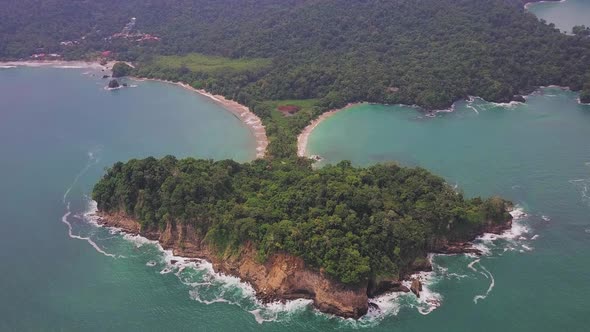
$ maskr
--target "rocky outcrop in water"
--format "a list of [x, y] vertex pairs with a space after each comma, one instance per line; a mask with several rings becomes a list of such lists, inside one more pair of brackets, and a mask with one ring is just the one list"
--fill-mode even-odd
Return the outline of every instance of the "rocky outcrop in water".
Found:
[[512, 98], [512, 100], [518, 102], [525, 103], [526, 101], [525, 97], [521, 95], [514, 95]]
[[115, 89], [120, 87], [119, 82], [115, 79], [111, 80], [110, 80], [108, 84], [108, 88], [111, 89]]
[[411, 285], [410, 289], [412, 293], [413, 293], [417, 296], [416, 297], [420, 298], [420, 293], [423, 289], [421, 281], [418, 279], [413, 279]]

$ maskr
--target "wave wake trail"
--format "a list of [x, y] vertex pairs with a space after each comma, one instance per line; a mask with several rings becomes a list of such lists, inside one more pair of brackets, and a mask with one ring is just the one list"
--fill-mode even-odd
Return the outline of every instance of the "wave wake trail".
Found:
[[67, 205], [67, 211], [61, 219], [63, 223], [67, 225], [68, 229], [68, 233], [69, 237], [73, 239], [84, 240], [88, 242], [96, 251], [106, 256], [116, 258], [118, 258], [114, 255], [106, 252], [97, 245], [92, 239], [88, 237], [84, 237], [77, 235], [73, 234], [72, 227], [71, 223], [68, 220], [68, 218], [71, 214], [70, 208], [70, 204], [68, 202]]
[[83, 240], [87, 242], [98, 252], [108, 257], [117, 258], [115, 255], [108, 253], [98, 246], [91, 238], [73, 234], [72, 224], [68, 221], [68, 217], [72, 214], [70, 207], [70, 202], [66, 200], [71, 191], [78, 182], [81, 177], [94, 165], [98, 164], [99, 160], [93, 152], [88, 152], [88, 161], [84, 168], [76, 175], [72, 183], [66, 190], [63, 196], [62, 200], [66, 207], [66, 213], [62, 217], [61, 221], [68, 227], [68, 236], [73, 239]]
[[[495, 285], [495, 280], [492, 273], [483, 265], [481, 263], [480, 259], [477, 259], [468, 264], [468, 268], [483, 275], [488, 279], [490, 280], [490, 284], [488, 288], [485, 293], [480, 295], [476, 295], [473, 299], [474, 303], [477, 304], [479, 300], [483, 300], [486, 299], [493, 289]], [[481, 269], [481, 271], [474, 267], [475, 263], [479, 265]]]
[[67, 203], [66, 201], [68, 196], [73, 188], [77, 183], [82, 176], [93, 166], [97, 164], [100, 160], [95, 156], [93, 152], [88, 152], [88, 156], [89, 160], [86, 165], [75, 177], [73, 181], [69, 187], [66, 190], [63, 196], [62, 202], [65, 204]]

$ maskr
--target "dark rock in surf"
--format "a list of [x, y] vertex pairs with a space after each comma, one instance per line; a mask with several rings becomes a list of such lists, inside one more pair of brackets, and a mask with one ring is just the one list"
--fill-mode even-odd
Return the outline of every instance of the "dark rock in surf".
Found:
[[117, 80], [115, 79], [111, 80], [110, 80], [108, 84], [108, 88], [111, 89], [115, 89], [120, 87], [120, 86]]
[[412, 282], [410, 289], [416, 296], [416, 297], [420, 298], [420, 293], [422, 290], [422, 285], [421, 281], [417, 279], [413, 279]]
[[524, 96], [520, 95], [514, 95], [512, 99], [514, 101], [524, 103], [526, 102], [526, 98], [525, 100]]

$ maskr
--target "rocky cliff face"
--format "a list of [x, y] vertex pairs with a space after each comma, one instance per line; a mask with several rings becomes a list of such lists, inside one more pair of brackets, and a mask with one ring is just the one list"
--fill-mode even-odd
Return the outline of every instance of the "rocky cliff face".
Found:
[[239, 277], [244, 281], [250, 283], [256, 291], [258, 298], [266, 302], [303, 298], [313, 300], [314, 307], [323, 312], [349, 318], [358, 318], [364, 315], [368, 310], [367, 283], [351, 287], [335, 281], [326, 276], [322, 272], [307, 267], [301, 258], [281, 253], [273, 254], [263, 265], [256, 260], [256, 252], [250, 244], [245, 246], [238, 252], [230, 256], [220, 257], [209, 246], [205, 245], [191, 225], [176, 225], [169, 223], [163, 231], [157, 230], [142, 230], [138, 222], [121, 214], [110, 214], [100, 213], [99, 223], [109, 226], [118, 227], [129, 233], [138, 234], [150, 239], [159, 241], [164, 249], [171, 249], [175, 255], [191, 258], [201, 258], [212, 262], [214, 269], [218, 272]]
[[[348, 318], [359, 318], [368, 312], [368, 299], [389, 292], [399, 291], [410, 292], [408, 288], [402, 285], [400, 280], [382, 278], [354, 286], [345, 285], [330, 278], [321, 271], [307, 267], [301, 258], [283, 253], [276, 253], [269, 257], [264, 264], [256, 260], [256, 252], [251, 244], [246, 244], [238, 252], [222, 257], [206, 244], [192, 226], [168, 223], [164, 230], [142, 229], [137, 221], [119, 213], [99, 213], [99, 223], [108, 226], [118, 227], [129, 233], [138, 234], [150, 239], [159, 241], [163, 248], [173, 250], [174, 255], [190, 258], [199, 258], [212, 262], [215, 271], [238, 277], [251, 284], [257, 293], [257, 297], [265, 302], [303, 298], [313, 300], [313, 306], [322, 312]], [[450, 254], [469, 253], [479, 253], [466, 242], [449, 242], [444, 240], [434, 245], [434, 252]], [[426, 260], [414, 266], [404, 276], [409, 279], [411, 272], [431, 270], [431, 264]], [[510, 228], [511, 222], [504, 224], [485, 227], [484, 231], [498, 233]]]

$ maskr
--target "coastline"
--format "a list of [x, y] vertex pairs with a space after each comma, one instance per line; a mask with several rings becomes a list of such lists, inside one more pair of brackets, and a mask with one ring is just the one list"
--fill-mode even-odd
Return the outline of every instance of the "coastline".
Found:
[[111, 61], [103, 65], [96, 61], [85, 61], [49, 60], [27, 60], [23, 61], [12, 61], [0, 62], [0, 67], [6, 67], [4, 68], [24, 66], [25, 67], [48, 67], [68, 69], [80, 69], [87, 68], [91, 69], [110, 70], [112, 69], [112, 66], [118, 61]]
[[512, 218], [505, 223], [489, 227], [485, 226], [467, 242], [441, 242], [440, 248], [430, 251], [424, 264], [414, 265], [398, 279], [383, 278], [370, 281], [354, 286], [347, 286], [325, 276], [323, 272], [309, 268], [301, 258], [284, 253], [275, 253], [264, 263], [258, 262], [255, 249], [251, 243], [246, 244], [234, 254], [221, 257], [205, 243], [203, 238], [197, 234], [193, 226], [168, 222], [165, 229], [143, 229], [137, 220], [122, 213], [108, 213], [99, 211], [93, 203], [91, 210], [84, 214], [87, 220], [99, 227], [112, 228], [131, 236], [137, 236], [155, 243], [164, 251], [170, 253], [171, 260], [167, 262], [167, 270], [185, 262], [193, 262], [198, 260], [210, 263], [213, 272], [219, 275], [235, 277], [253, 289], [256, 300], [263, 304], [284, 303], [295, 300], [308, 300], [316, 310], [322, 313], [346, 319], [359, 319], [372, 311], [381, 311], [379, 298], [386, 298], [394, 294], [413, 294], [418, 302], [418, 311], [425, 315], [442, 305], [442, 300], [437, 293], [428, 289], [434, 270], [432, 259], [433, 255], [468, 255], [476, 258], [490, 253], [483, 244], [477, 242], [514, 238], [521, 234], [512, 229], [513, 221], [519, 219], [525, 214], [517, 208], [511, 211]]
[[264, 158], [266, 154], [266, 150], [269, 143], [268, 139], [266, 135], [266, 131], [261, 119], [256, 115], [246, 106], [232, 100], [230, 100], [221, 95], [215, 95], [210, 93], [203, 89], [197, 89], [186, 83], [169, 81], [168, 80], [134, 77], [130, 78], [137, 81], [153, 81], [175, 85], [199, 94], [212, 100], [237, 117], [245, 124], [246, 124], [254, 135], [256, 140], [256, 159]]
[[[250, 130], [254, 134], [256, 141], [256, 159], [260, 158], [264, 158], [269, 141], [266, 135], [266, 131], [261, 119], [256, 115], [247, 107], [235, 101], [226, 98], [220, 95], [214, 95], [202, 89], [197, 89], [185, 83], [157, 79], [130, 77], [131, 79], [139, 81], [145, 81], [149, 80], [176, 85], [209, 98], [240, 119]], [[40, 60], [38, 61], [28, 60], [26, 61], [14, 61], [0, 62], [0, 68], [9, 68], [21, 66], [28, 67], [44, 67], [80, 69], [86, 68], [107, 71], [112, 70], [113, 65], [120, 61], [111, 61], [103, 65], [95, 61], [77, 61], [55, 60]], [[132, 64], [124, 62], [132, 67]]]
[[525, 3], [524, 5], [524, 9], [527, 10], [533, 5], [537, 3], [562, 3], [567, 1], [565, 0], [540, 0], [542, 1], [536, 0], [538, 1], [530, 1]]
[[346, 110], [355, 106], [360, 105], [364, 103], [348, 103], [345, 107], [338, 109], [334, 109], [321, 114], [320, 116], [313, 120], [301, 131], [297, 138], [297, 155], [300, 157], [306, 157], [306, 153], [309, 136], [313, 131], [320, 123], [338, 112]]

